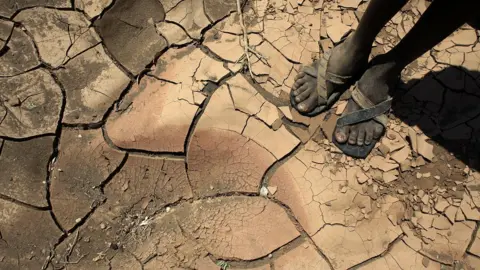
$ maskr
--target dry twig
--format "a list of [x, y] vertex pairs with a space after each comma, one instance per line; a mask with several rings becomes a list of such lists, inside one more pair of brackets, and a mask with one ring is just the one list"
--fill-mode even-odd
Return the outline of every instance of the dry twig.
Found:
[[240, 0], [236, 0], [237, 4], [237, 11], [239, 15], [240, 25], [242, 27], [243, 35], [243, 39], [244, 55], [240, 58], [242, 59], [246, 58], [246, 60], [249, 72], [253, 80], [255, 80], [252, 70], [250, 55], [249, 53], [252, 53], [258, 57], [260, 61], [264, 62], [263, 61], [265, 58], [258, 52], [253, 49], [249, 46], [248, 37], [248, 32], [245, 25]]

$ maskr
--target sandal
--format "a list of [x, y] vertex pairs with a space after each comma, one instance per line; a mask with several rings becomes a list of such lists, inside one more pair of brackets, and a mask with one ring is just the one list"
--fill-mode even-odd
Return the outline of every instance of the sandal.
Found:
[[[351, 93], [352, 99], [363, 109], [352, 112], [341, 117], [337, 120], [336, 127], [340, 127], [351, 125], [367, 121], [372, 119], [384, 126], [384, 134], [388, 123], [388, 118], [386, 114], [390, 109], [392, 104], [392, 99], [390, 96], [384, 101], [376, 105], [361, 92], [357, 83]], [[336, 139], [333, 133], [332, 139], [333, 143], [346, 155], [357, 158], [365, 158], [372, 151], [379, 139], [373, 139], [369, 145], [361, 145], [363, 146], [349, 144], [348, 142], [344, 143], [339, 143]]]
[[[327, 72], [327, 66], [331, 55], [331, 51], [326, 51], [320, 60], [318, 60], [311, 65], [302, 68], [303, 72], [312, 77], [317, 79], [317, 85], [316, 90], [319, 98], [317, 107], [313, 110], [309, 112], [301, 112], [297, 110], [299, 113], [305, 116], [312, 117], [316, 116], [329, 109], [352, 84], [357, 76], [343, 76]], [[294, 92], [293, 89], [290, 93], [290, 102], [292, 107], [296, 109], [298, 104], [295, 100]], [[331, 93], [327, 93], [327, 88], [326, 81], [336, 85]], [[362, 71], [366, 69], [361, 69]]]

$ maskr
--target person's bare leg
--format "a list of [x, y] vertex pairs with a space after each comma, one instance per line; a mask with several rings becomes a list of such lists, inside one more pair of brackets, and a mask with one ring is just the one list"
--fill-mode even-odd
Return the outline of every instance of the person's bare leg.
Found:
[[[448, 36], [473, 16], [476, 16], [480, 7], [480, 1], [476, 0], [459, 0], [455, 1], [447, 0], [434, 0], [419, 20], [399, 44], [386, 54], [378, 56], [372, 60], [370, 68], [364, 73], [358, 83], [360, 89], [373, 103], [379, 103], [387, 98], [389, 89], [394, 86], [400, 73], [406, 66], [429, 50]], [[338, 142], [362, 145], [371, 143], [373, 138], [379, 139], [383, 132], [383, 126], [372, 120], [355, 125], [337, 128], [335, 132], [335, 137]], [[361, 109], [356, 103], [350, 100], [345, 113]]]
[[[343, 76], [350, 76], [358, 70], [366, 65], [373, 41], [382, 28], [409, 0], [371, 0], [366, 11], [360, 21], [356, 31], [351, 35], [342, 43], [333, 49], [328, 65], [327, 71], [336, 74]], [[296, 78], [293, 87], [293, 94], [298, 105], [297, 108], [299, 111], [306, 112], [312, 111], [317, 105], [318, 101], [318, 96], [316, 90], [316, 79], [301, 71]], [[327, 88], [332, 86], [327, 83]]]

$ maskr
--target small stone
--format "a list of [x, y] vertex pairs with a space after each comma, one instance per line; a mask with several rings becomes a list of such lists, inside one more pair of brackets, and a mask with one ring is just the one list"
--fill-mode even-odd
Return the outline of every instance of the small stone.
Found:
[[426, 178], [431, 176], [431, 173], [429, 172], [425, 173], [424, 172], [422, 176]]
[[100, 227], [102, 230], [106, 228], [106, 226], [103, 222], [102, 224], [101, 222]]
[[74, 221], [77, 223], [81, 222], [81, 218], [78, 218]]
[[373, 184], [373, 191], [376, 193], [378, 190], [378, 185], [377, 184]]
[[346, 193], [348, 189], [348, 187], [347, 186], [343, 186], [340, 191], [343, 193]]
[[434, 176], [434, 177], [436, 180], [440, 180], [441, 178], [441, 177], [437, 175], [438, 176]]
[[422, 178], [423, 175], [421, 173], [417, 172], [416, 175], [417, 180], [418, 179]]
[[400, 194], [405, 194], [405, 191], [402, 189], [397, 189], [397, 193]]
[[167, 213], [171, 211], [171, 208], [170, 207], [166, 207], [166, 209], [165, 209]]
[[265, 197], [267, 196], [269, 191], [268, 190], [267, 188], [263, 186], [260, 190], [260, 196]]

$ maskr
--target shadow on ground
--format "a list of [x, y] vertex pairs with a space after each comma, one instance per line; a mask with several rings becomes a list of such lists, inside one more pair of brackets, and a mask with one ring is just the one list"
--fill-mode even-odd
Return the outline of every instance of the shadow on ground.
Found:
[[422, 78], [401, 82], [395, 93], [391, 93], [394, 97], [394, 103], [392, 109], [394, 115], [410, 126], [416, 126], [429, 137], [439, 145], [434, 151], [438, 158], [448, 161], [448, 155], [447, 151], [473, 169], [480, 170], [480, 73], [467, 70], [459, 67], [450, 66], [440, 71], [431, 71]]

